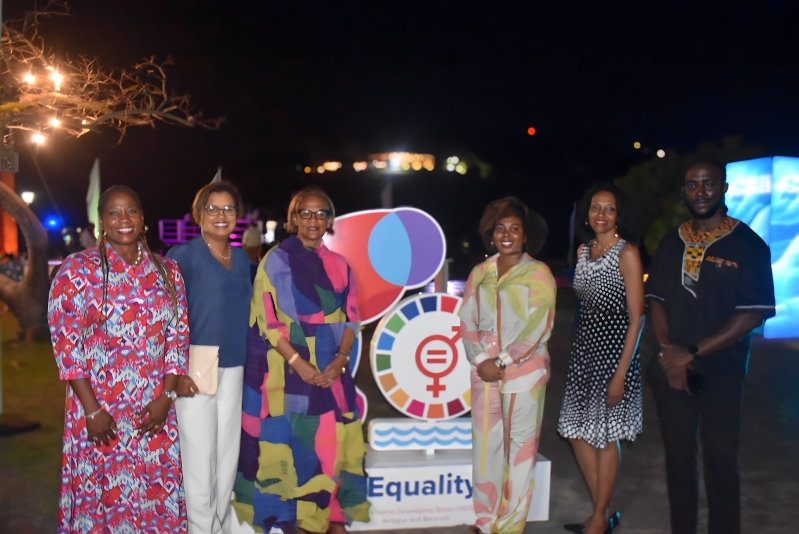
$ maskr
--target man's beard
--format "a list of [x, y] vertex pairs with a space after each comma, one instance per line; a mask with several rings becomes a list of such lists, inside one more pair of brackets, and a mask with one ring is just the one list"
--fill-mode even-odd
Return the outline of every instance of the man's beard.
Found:
[[692, 203], [685, 201], [685, 203], [692, 217], [696, 219], [705, 220], [711, 218], [721, 209], [726, 211], [726, 207], [724, 201], [724, 196], [719, 198], [716, 204], [711, 207], [708, 211], [704, 213], [700, 213], [696, 211]]

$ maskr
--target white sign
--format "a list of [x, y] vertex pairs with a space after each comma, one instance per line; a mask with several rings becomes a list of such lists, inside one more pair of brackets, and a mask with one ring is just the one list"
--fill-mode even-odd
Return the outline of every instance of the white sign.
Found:
[[418, 294], [405, 299], [396, 305], [379, 323], [372, 338], [370, 353], [373, 373], [378, 387], [389, 402], [399, 411], [413, 418], [423, 420], [443, 420], [462, 416], [470, 410], [470, 368], [460, 337], [460, 320], [458, 314], [462, 299], [444, 294]]

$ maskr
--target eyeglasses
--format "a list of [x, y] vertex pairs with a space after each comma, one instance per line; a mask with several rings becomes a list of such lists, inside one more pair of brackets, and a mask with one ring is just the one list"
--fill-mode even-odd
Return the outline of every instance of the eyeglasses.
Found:
[[210, 215], [213, 216], [221, 212], [226, 216], [232, 216], [236, 215], [238, 207], [234, 205], [232, 206], [227, 205], [220, 208], [220, 207], [209, 205], [204, 207], [205, 212]]
[[330, 210], [323, 210], [313, 211], [309, 209], [300, 209], [298, 212], [299, 216], [304, 219], [310, 219], [312, 215], [315, 215], [317, 219], [321, 220], [325, 220], [329, 218], [331, 214]]

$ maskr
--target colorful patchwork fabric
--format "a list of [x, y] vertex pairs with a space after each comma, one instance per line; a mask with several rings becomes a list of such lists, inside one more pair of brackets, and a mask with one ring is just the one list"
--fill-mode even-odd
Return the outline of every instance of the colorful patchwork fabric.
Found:
[[104, 298], [100, 255], [96, 247], [67, 257], [51, 286], [48, 308], [48, 321], [57, 365], [61, 380], [88, 379], [103, 409], [114, 418], [119, 439], [106, 446], [88, 442], [83, 406], [71, 387], [67, 388], [66, 408], [57, 533], [62, 534], [87, 533], [186, 532], [187, 526], [177, 426], [174, 409], [170, 408], [163, 431], [151, 438], [136, 433], [135, 428], [141, 421], [135, 415], [162, 394], [164, 374], [186, 375], [189, 342], [185, 292], [180, 272], [174, 260], [162, 260], [176, 287], [179, 302], [176, 311], [157, 269], [146, 252], [138, 266], [130, 266], [106, 244], [109, 267], [107, 293]]
[[281, 338], [288, 340], [300, 356], [322, 372], [333, 361], [346, 328], [358, 333], [359, 321], [352, 273], [344, 258], [323, 246], [313, 251], [307, 250], [296, 236], [292, 236], [270, 251], [261, 262], [254, 284], [247, 349], [243, 405], [241, 450], [233, 504], [240, 521], [246, 521], [258, 531], [266, 532], [278, 524], [286, 534], [292, 534], [298, 527], [310, 532], [326, 532], [330, 522], [369, 521], [366, 481], [363, 463], [365, 448], [353, 380], [348, 370], [328, 389], [306, 384], [274, 348]]
[[679, 234], [685, 244], [685, 249], [683, 263], [683, 270], [684, 276], [690, 277], [695, 282], [699, 280], [699, 274], [705, 250], [711, 243], [729, 233], [734, 228], [738, 221], [730, 217], [726, 217], [722, 223], [718, 228], [700, 234], [695, 232], [689, 220], [685, 222], [679, 227]]

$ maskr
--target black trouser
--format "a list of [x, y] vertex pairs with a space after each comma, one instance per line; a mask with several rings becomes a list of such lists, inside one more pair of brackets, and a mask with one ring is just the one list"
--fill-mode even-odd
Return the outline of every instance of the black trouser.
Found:
[[705, 483], [709, 512], [708, 534], [740, 534], [740, 480], [737, 460], [740, 436], [743, 377], [705, 377], [701, 392], [690, 394], [671, 388], [659, 364], [654, 360], [652, 367], [653, 387], [665, 448], [672, 534], [695, 534], [697, 529], [698, 499], [697, 435], [701, 436]]

